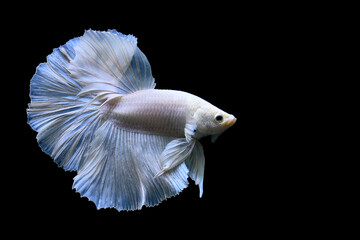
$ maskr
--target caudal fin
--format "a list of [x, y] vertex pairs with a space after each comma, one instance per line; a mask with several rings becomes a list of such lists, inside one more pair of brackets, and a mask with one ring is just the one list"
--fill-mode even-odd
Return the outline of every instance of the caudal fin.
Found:
[[132, 36], [127, 36], [112, 30], [105, 32], [101, 32], [89, 30], [81, 37], [70, 40], [64, 45], [54, 50], [52, 54], [47, 57], [47, 62], [39, 65], [31, 81], [30, 90], [31, 102], [27, 110], [28, 116], [28, 122], [33, 129], [38, 132], [37, 138], [41, 149], [55, 159], [57, 164], [67, 170], [76, 170], [79, 174], [75, 177], [73, 187], [83, 196], [87, 197], [96, 204], [98, 208], [114, 207], [120, 210], [129, 210], [140, 209], [143, 205], [152, 206], [171, 196], [178, 194], [187, 184], [188, 170], [184, 162], [159, 178], [153, 178], [161, 169], [160, 156], [167, 144], [174, 139], [169, 137], [149, 135], [128, 131], [118, 128], [101, 116], [101, 106], [108, 101], [121, 97], [126, 94], [144, 89], [150, 89], [155, 87], [155, 83], [151, 73], [150, 65], [145, 56], [136, 46], [137, 42], [136, 38]]
[[145, 56], [136, 46], [137, 42], [136, 38], [131, 35], [126, 36], [113, 30], [106, 32], [88, 30], [82, 37], [75, 38], [69, 41], [64, 45], [56, 49], [47, 58], [47, 63], [43, 63], [38, 66], [36, 72], [31, 81], [30, 88], [30, 94], [31, 102], [27, 111], [29, 125], [38, 132], [37, 139], [42, 150], [54, 158], [58, 165], [67, 170], [78, 170], [84, 160], [84, 153], [89, 143], [93, 139], [95, 130], [99, 127], [100, 122], [99, 113], [99, 108], [104, 101], [132, 92], [143, 89], [155, 88], [155, 83], [151, 73], [151, 68]]

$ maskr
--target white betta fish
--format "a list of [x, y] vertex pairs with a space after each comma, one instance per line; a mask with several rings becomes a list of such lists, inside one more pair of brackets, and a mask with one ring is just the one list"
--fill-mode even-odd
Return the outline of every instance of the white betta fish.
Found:
[[72, 39], [62, 46], [56, 49], [47, 58], [47, 63], [40, 63], [31, 81], [30, 90], [31, 102], [27, 110], [28, 122], [33, 129], [38, 132], [37, 139], [42, 150], [54, 158], [55, 162], [66, 170], [77, 171], [73, 186], [79, 193], [95, 203], [98, 209], [112, 207], [118, 210], [130, 210], [141, 209], [143, 205], [148, 206], [158, 205], [162, 201], [181, 192], [188, 184], [189, 175], [200, 188], [200, 197], [202, 197], [205, 160], [202, 146], [199, 139], [205, 136], [212, 136], [213, 141], [224, 131], [235, 123], [236, 118], [196, 96], [182, 91], [166, 90], [156, 90], [149, 62], [137, 46], [137, 39], [131, 35], [124, 35], [114, 30], [104, 31], [87, 30], [82, 37]]

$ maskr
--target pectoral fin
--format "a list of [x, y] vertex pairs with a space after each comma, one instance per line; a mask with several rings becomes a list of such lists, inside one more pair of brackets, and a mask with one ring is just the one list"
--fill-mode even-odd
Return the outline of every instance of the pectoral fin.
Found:
[[162, 169], [160, 172], [155, 175], [155, 178], [160, 176], [166, 172], [174, 168], [185, 161], [190, 155], [191, 154], [193, 149], [196, 142], [195, 138], [189, 142], [188, 142], [186, 138], [178, 138], [168, 143], [161, 155], [161, 159]]
[[200, 197], [202, 197], [203, 191], [203, 184], [205, 164], [205, 159], [202, 145], [197, 139], [193, 139], [189, 142], [187, 142], [186, 138], [180, 138], [172, 141], [168, 143], [164, 151], [162, 152], [161, 157], [162, 170], [156, 174], [155, 178], [159, 177], [168, 171], [176, 167], [185, 161], [185, 164], [189, 171], [189, 175], [195, 182], [199, 187]]
[[187, 123], [185, 126], [185, 137], [187, 142], [193, 141], [192, 140], [194, 137], [195, 136], [197, 127], [196, 124]]

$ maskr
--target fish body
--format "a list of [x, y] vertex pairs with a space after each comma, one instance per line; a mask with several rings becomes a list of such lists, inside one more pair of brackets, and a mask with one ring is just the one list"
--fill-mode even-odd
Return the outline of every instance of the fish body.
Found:
[[181, 91], [156, 89], [150, 66], [145, 56], [137, 47], [137, 39], [130, 35], [126, 36], [113, 30], [102, 32], [89, 30], [81, 37], [73, 39], [57, 49], [47, 58], [47, 62], [39, 65], [30, 85], [31, 102], [28, 109], [28, 122], [33, 129], [38, 132], [37, 139], [42, 150], [54, 158], [55, 162], [66, 170], [78, 171], [73, 186], [79, 193], [95, 203], [98, 208], [114, 207], [120, 211], [140, 209], [144, 206], [154, 206], [167, 198], [177, 194], [188, 185], [187, 177], [192, 178], [199, 187], [202, 197], [205, 160], [202, 146], [199, 139], [205, 136], [211, 136], [213, 141], [224, 131], [235, 123], [236, 118], [197, 96]]
[[144, 90], [133, 93], [124, 96], [115, 102], [112, 102], [104, 106], [104, 110], [103, 114], [109, 116], [109, 121], [111, 121], [117, 126], [121, 128], [144, 133], [170, 136], [175, 137], [183, 137], [186, 121], [188, 108], [187, 99], [190, 95], [183, 92], [178, 91], [149, 89], [151, 90]]
[[[195, 118], [195, 113], [200, 109], [213, 109], [220, 113], [222, 111], [206, 101], [194, 95], [182, 91], [149, 89], [135, 92], [124, 96], [121, 98], [111, 102], [102, 107], [102, 114], [120, 128], [136, 132], [140, 132], [150, 134], [164, 135], [179, 138], [184, 137], [184, 131], [186, 124], [202, 125]], [[199, 138], [214, 133], [206, 129], [202, 132], [200, 131], [195, 135]]]

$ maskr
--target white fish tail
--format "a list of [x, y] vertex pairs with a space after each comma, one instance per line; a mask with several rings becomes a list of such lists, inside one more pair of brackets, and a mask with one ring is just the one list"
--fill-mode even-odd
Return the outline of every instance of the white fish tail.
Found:
[[99, 121], [98, 114], [100, 102], [93, 102], [90, 106], [88, 103], [92, 100], [92, 96], [87, 96], [79, 97], [78, 95], [84, 86], [80, 81], [72, 77], [68, 69], [70, 62], [75, 56], [74, 47], [79, 41], [79, 39], [73, 39], [59, 49], [55, 49], [53, 53], [47, 57], [47, 63], [43, 63], [38, 66], [36, 72], [31, 81], [30, 90], [30, 94], [31, 102], [27, 111], [28, 115], [28, 123], [34, 130], [38, 132], [37, 139], [42, 150], [54, 158], [55, 162], [60, 166], [67, 170], [78, 170], [84, 160], [84, 153], [86, 150], [87, 143], [92, 141], [95, 129], [99, 126]]
[[84, 36], [70, 40], [47, 57], [47, 62], [39, 65], [31, 81], [30, 88], [30, 94], [31, 102], [27, 111], [29, 125], [38, 132], [37, 139], [42, 150], [54, 158], [55, 162], [66, 170], [76, 170], [79, 174], [75, 177], [73, 187], [83, 196], [87, 197], [96, 204], [98, 208], [114, 207], [119, 210], [129, 210], [140, 209], [143, 205], [150, 206], [156, 205], [166, 198], [177, 194], [187, 186], [188, 169], [185, 162], [157, 179], [153, 177], [162, 169], [160, 156], [168, 143], [175, 139], [170, 137], [141, 134], [121, 129], [101, 117], [101, 107], [105, 102], [116, 98], [120, 98], [125, 94], [144, 89], [153, 89], [155, 85], [150, 66], [145, 56], [136, 46], [137, 42], [135, 37], [127, 36], [112, 30], [105, 32], [101, 32], [89, 30], [85, 32]]

